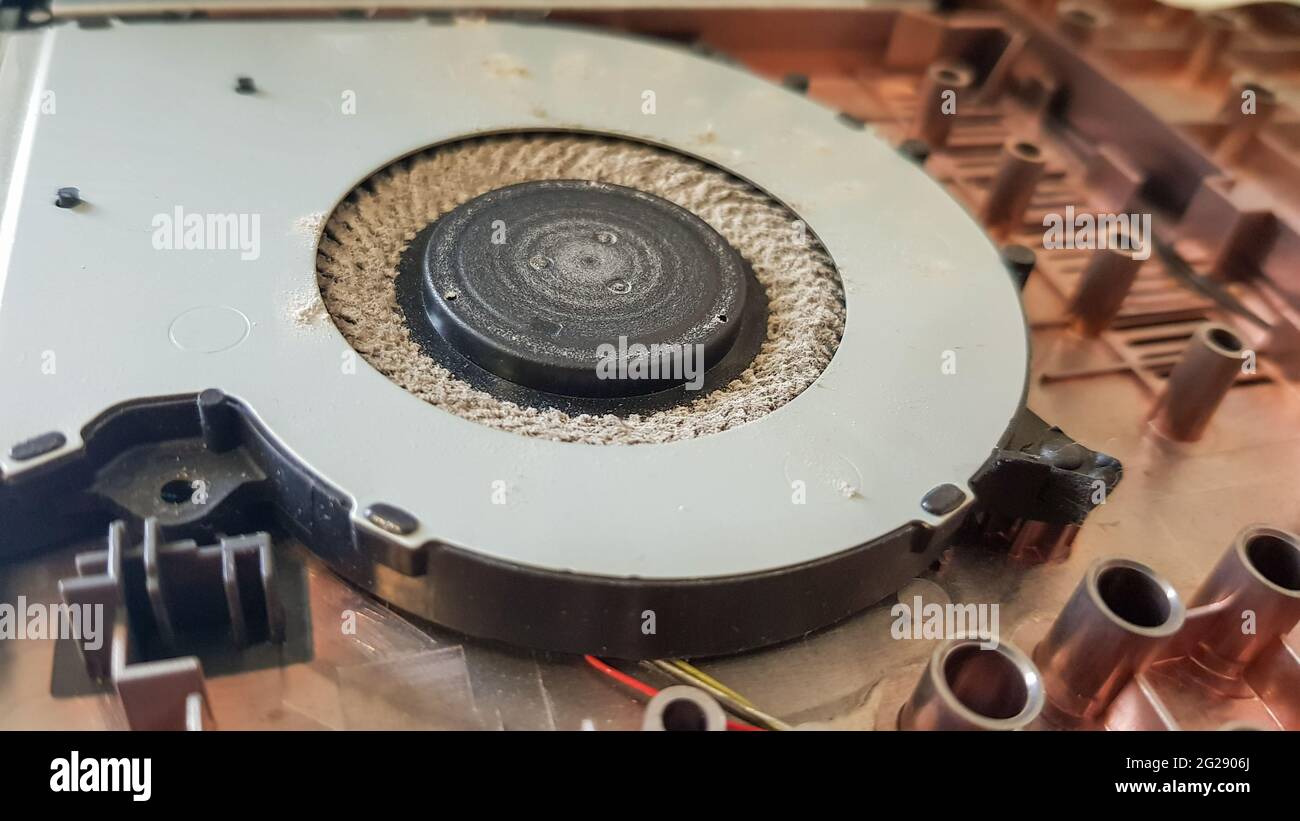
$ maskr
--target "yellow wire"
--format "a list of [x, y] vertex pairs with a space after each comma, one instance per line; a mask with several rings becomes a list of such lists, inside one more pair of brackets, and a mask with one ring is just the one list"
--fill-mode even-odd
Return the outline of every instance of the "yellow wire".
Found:
[[739, 693], [681, 659], [669, 660], [669, 663], [689, 676], [706, 683], [746, 706], [757, 709], [756, 705]]

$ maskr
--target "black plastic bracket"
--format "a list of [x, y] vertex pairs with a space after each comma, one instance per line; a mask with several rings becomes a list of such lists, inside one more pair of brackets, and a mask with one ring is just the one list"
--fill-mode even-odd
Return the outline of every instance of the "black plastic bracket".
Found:
[[1122, 479], [1122, 464], [1113, 457], [1085, 447], [1026, 408], [1016, 420], [1001, 445], [970, 481], [982, 507], [1006, 517], [1056, 524], [1081, 524], [1091, 510], [1103, 501]]

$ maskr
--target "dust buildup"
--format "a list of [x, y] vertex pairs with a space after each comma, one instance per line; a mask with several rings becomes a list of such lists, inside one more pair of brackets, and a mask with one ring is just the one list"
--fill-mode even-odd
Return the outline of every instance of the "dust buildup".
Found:
[[[802, 237], [793, 213], [726, 173], [679, 155], [635, 143], [586, 136], [514, 135], [466, 141], [411, 157], [377, 173], [340, 204], [326, 224], [318, 252], [318, 281], [325, 305], [344, 337], [370, 364], [400, 386], [441, 409], [494, 428], [545, 439], [598, 444], [664, 443], [720, 432], [758, 419], [794, 398], [814, 381], [831, 359], [843, 331], [844, 313], [842, 288], [829, 256]], [[633, 187], [662, 197], [702, 217], [750, 262], [769, 299], [767, 337], [751, 366], [731, 383], [687, 405], [640, 416], [580, 415], [523, 407], [496, 398], [458, 379], [425, 354], [410, 334], [396, 299], [395, 280], [402, 251], [427, 224], [468, 200], [502, 186], [543, 179], [584, 179]]]
[[286, 313], [291, 322], [300, 327], [314, 329], [321, 327], [321, 324], [329, 315], [319, 292], [308, 292], [305, 287], [286, 294], [284, 298], [286, 309]]
[[293, 225], [293, 233], [301, 239], [306, 247], [313, 247], [325, 218], [323, 213], [313, 213], [296, 219]]

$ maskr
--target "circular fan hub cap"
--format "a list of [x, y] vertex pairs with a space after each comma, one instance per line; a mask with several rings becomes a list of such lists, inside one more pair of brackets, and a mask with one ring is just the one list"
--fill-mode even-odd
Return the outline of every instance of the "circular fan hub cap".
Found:
[[462, 204], [437, 220], [421, 248], [425, 314], [439, 334], [467, 359], [510, 382], [551, 393], [585, 397], [610, 397], [649, 394], [694, 381], [726, 355], [735, 341], [748, 294], [746, 263], [724, 238], [694, 214], [659, 197], [622, 186], [584, 181], [561, 180], [522, 183], [494, 190]]

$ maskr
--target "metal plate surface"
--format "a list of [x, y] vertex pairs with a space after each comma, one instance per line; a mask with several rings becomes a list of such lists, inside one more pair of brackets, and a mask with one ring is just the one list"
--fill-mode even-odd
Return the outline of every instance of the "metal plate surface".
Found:
[[[670, 47], [547, 25], [330, 22], [283, 25], [249, 22], [160, 27], [150, 22], [86, 30], [64, 26], [20, 36], [41, 41], [20, 50], [35, 78], [0, 236], [0, 381], [7, 399], [0, 406], [1, 468], [9, 478], [81, 448], [81, 427], [110, 407], [140, 397], [185, 394], [216, 386], [242, 401], [288, 452], [354, 500], [353, 513], [379, 501], [408, 509], [423, 523], [408, 543], [446, 542], [522, 566], [606, 576], [681, 579], [753, 573], [824, 558], [915, 520], [937, 524], [918, 504], [927, 490], [946, 481], [965, 487], [1022, 402], [1028, 345], [1020, 303], [991, 243], [963, 209], [936, 184], [869, 133], [845, 125], [832, 111], [732, 67]], [[675, 147], [746, 178], [795, 210], [824, 243], [840, 270], [847, 297], [847, 326], [839, 351], [823, 376], [795, 400], [756, 423], [693, 441], [651, 446], [609, 447], [547, 442], [489, 429], [430, 407], [358, 360], [354, 374], [341, 367], [352, 351], [332, 325], [297, 322], [293, 306], [316, 299], [314, 226], [358, 182], [397, 157], [464, 136], [538, 128], [599, 132]], [[261, 249], [249, 260], [237, 250], [166, 251], [151, 244], [157, 215], [185, 212], [259, 215]], [[8, 445], [55, 429], [69, 440], [59, 451], [21, 464], [8, 457]], [[54, 190], [78, 186], [87, 204], [72, 210], [52, 206]], [[791, 508], [791, 482], [806, 481], [809, 503]], [[45, 89], [57, 93], [57, 115], [42, 115], [38, 102]], [[235, 94], [237, 76], [254, 77], [258, 94]], [[645, 90], [656, 93], [656, 114], [642, 113]], [[49, 351], [57, 357], [57, 379], [41, 369]], [[505, 483], [507, 504], [493, 504], [494, 483]], [[340, 101], [354, 93], [358, 113], [346, 114]], [[945, 374], [944, 352], [955, 352], [957, 369]]]

